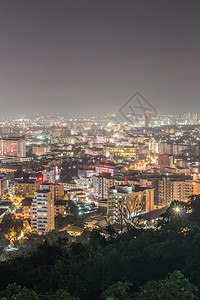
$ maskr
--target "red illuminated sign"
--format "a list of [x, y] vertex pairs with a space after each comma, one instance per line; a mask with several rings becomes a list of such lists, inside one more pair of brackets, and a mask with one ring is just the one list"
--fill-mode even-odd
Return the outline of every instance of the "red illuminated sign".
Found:
[[104, 166], [100, 167], [100, 173], [108, 173], [108, 167], [102, 167]]
[[43, 182], [43, 176], [39, 176], [38, 179], [39, 182]]

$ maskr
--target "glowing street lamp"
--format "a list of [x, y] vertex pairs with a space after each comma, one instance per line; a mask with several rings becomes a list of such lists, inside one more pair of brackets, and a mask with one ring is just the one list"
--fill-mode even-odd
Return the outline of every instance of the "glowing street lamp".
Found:
[[175, 210], [178, 214], [180, 212], [180, 208], [178, 207], [176, 207]]

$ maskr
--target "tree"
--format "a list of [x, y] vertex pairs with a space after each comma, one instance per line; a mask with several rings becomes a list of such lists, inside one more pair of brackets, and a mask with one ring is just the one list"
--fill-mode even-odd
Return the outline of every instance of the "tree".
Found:
[[186, 204], [184, 202], [180, 201], [174, 200], [170, 205], [164, 214], [161, 215], [162, 219], [158, 221], [157, 227], [164, 228], [166, 228], [173, 231], [178, 229], [178, 231], [181, 227], [186, 226], [187, 222], [188, 213], [186, 208]]
[[76, 238], [76, 242], [79, 243], [84, 244], [88, 244], [90, 239], [91, 233], [92, 232], [88, 230], [84, 230], [82, 234]]
[[117, 233], [113, 227], [113, 226], [109, 224], [110, 225], [107, 225], [106, 229], [106, 233], [109, 235], [111, 240], [113, 240], [114, 237], [116, 237]]
[[79, 216], [78, 209], [77, 205], [75, 204], [73, 200], [68, 200], [68, 211], [73, 215], [76, 217], [78, 217]]
[[68, 245], [71, 241], [70, 235], [65, 231], [59, 231], [53, 230], [49, 232], [48, 232], [45, 237], [47, 241], [49, 244], [50, 245], [57, 245], [63, 247], [61, 246], [65, 246]]
[[78, 300], [78, 298], [76, 298], [70, 295], [70, 293], [68, 291], [60, 289], [61, 290], [59, 290], [52, 294], [47, 296], [49, 300], [59, 300], [57, 299], [62, 300]]
[[191, 284], [189, 280], [185, 278], [183, 274], [179, 271], [175, 271], [165, 279], [164, 280], [152, 281], [147, 282], [141, 289], [140, 287], [140, 291], [136, 297], [135, 300], [157, 300], [155, 299], [164, 300], [174, 300], [178, 299], [185, 300], [193, 300], [198, 299], [197, 294], [197, 288], [193, 285]]
[[7, 288], [4, 291], [0, 292], [0, 299], [5, 300], [20, 300], [24, 299], [29, 300], [38, 300], [38, 296], [37, 295], [34, 291], [16, 284], [17, 283], [12, 283], [14, 284], [9, 284]]
[[66, 231], [61, 231], [53, 230], [44, 235], [39, 236], [38, 234], [34, 233], [30, 233], [26, 234], [24, 239], [23, 242], [23, 249], [29, 250], [34, 251], [32, 250], [37, 250], [45, 241], [48, 242], [49, 245], [59, 245], [60, 247], [68, 245], [70, 242], [71, 244], [71, 239], [69, 235]]
[[60, 289], [53, 293], [46, 295], [38, 294], [34, 291], [31, 289], [26, 288], [16, 284], [17, 283], [12, 283], [14, 284], [9, 284], [7, 288], [4, 291], [0, 292], [0, 299], [5, 300], [52, 300], [58, 300], [56, 299], [63, 300], [77, 300], [79, 299], [72, 296], [71, 296], [69, 292], [65, 290]]
[[72, 215], [68, 215], [64, 216], [60, 214], [56, 216], [55, 219], [55, 229], [57, 229], [58, 230], [63, 228], [69, 225], [77, 223], [76, 222], [76, 218]]
[[0, 225], [0, 230], [1, 228], [0, 234], [1, 232], [1, 237], [2, 237], [7, 234], [10, 235], [14, 235], [10, 233], [12, 232], [10, 231], [14, 231], [15, 238], [16, 238], [20, 235], [23, 228], [23, 220], [21, 219], [16, 219], [14, 215], [12, 214], [8, 214], [4, 216], [1, 224]]
[[1, 238], [0, 241], [0, 250], [2, 250], [8, 246], [9, 244], [9, 240], [5, 238]]
[[118, 281], [107, 289], [107, 290], [103, 292], [102, 297], [107, 299], [118, 300], [127, 300], [132, 298], [129, 298], [128, 291], [132, 285], [130, 282], [124, 282]]
[[12, 212], [16, 209], [16, 205], [12, 204], [10, 206], [10, 211]]
[[106, 240], [104, 236], [99, 229], [93, 229], [91, 233], [90, 238], [89, 245], [90, 243], [91, 248], [105, 247], [107, 244]]
[[9, 240], [11, 245], [12, 243], [13, 245], [13, 243], [17, 238], [17, 234], [15, 230], [14, 231], [14, 227], [13, 227], [9, 229], [8, 229], [7, 233], [4, 234], [5, 239]]
[[[200, 289], [200, 258], [199, 254], [200, 244], [200, 228], [190, 216], [195, 210], [198, 218], [198, 204], [196, 209], [181, 202], [181, 208], [176, 200], [164, 216], [165, 224], [159, 230], [131, 228], [127, 233], [115, 234], [111, 227], [107, 229], [113, 238], [105, 239], [107, 233], [97, 230], [84, 232], [81, 237], [77, 237], [76, 241], [85, 244], [72, 243], [68, 242], [66, 233], [53, 231], [41, 236], [30, 234], [30, 240], [25, 240], [22, 250], [16, 251], [11, 257], [0, 261], [1, 276], [0, 285], [0, 290], [4, 290], [12, 282], [35, 291], [39, 300], [53, 299], [57, 298], [78, 297], [84, 300], [102, 300], [102, 295], [106, 297], [110, 295], [115, 299], [133, 299], [133, 295], [138, 300], [155, 299], [181, 299], [196, 300], [196, 285]], [[127, 287], [126, 282], [133, 283], [135, 294], [131, 285]], [[182, 208], [189, 214], [184, 217], [185, 212]], [[177, 207], [182, 209], [176, 211]], [[174, 270], [180, 270], [183, 274], [178, 271]]]
[[186, 205], [187, 210], [190, 212], [189, 219], [193, 222], [197, 224], [199, 227], [200, 225], [200, 195], [194, 195], [190, 197]]
[[32, 232], [27, 232], [26, 234], [25, 232], [24, 238], [22, 242], [22, 246], [25, 248], [31, 248], [29, 249], [34, 250], [38, 248], [40, 244], [41, 245], [44, 242], [45, 238], [44, 236], [40, 236], [36, 233]]

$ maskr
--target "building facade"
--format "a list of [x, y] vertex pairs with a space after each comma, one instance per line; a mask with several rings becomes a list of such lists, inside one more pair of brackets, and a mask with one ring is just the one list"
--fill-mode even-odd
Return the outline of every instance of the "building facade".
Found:
[[37, 232], [39, 234], [44, 234], [54, 229], [55, 227], [55, 207], [54, 203], [59, 200], [62, 200], [64, 197], [64, 188], [61, 186], [57, 185], [45, 184], [41, 184], [40, 189], [34, 192], [34, 197], [31, 208], [31, 226], [32, 230]]
[[40, 185], [40, 183], [36, 181], [24, 181], [22, 182], [16, 182], [14, 183], [15, 195], [20, 196], [27, 197], [31, 197], [33, 196], [35, 191], [39, 189]]
[[[189, 199], [189, 197], [193, 195], [194, 193], [194, 185], [193, 180], [183, 180], [165, 177], [164, 177], [160, 179], [159, 178], [158, 187], [159, 199], [159, 203], [163, 205], [170, 205], [171, 202], [175, 200], [181, 201], [185, 201]], [[197, 187], [197, 182], [196, 185]]]
[[148, 212], [154, 209], [154, 189], [138, 187], [133, 190], [131, 186], [116, 186], [118, 187], [111, 188], [108, 199], [108, 222], [111, 224], [117, 223], [123, 225], [127, 224], [133, 217], [145, 212]]
[[0, 155], [10, 156], [17, 157], [26, 157], [26, 152], [25, 139], [22, 137], [12, 137], [8, 138], [4, 138], [0, 139]]
[[120, 162], [124, 160], [126, 160], [133, 159], [137, 157], [137, 152], [136, 147], [128, 146], [120, 146], [118, 147], [114, 146], [105, 146], [104, 149], [103, 153], [106, 157], [111, 159], [115, 162]]

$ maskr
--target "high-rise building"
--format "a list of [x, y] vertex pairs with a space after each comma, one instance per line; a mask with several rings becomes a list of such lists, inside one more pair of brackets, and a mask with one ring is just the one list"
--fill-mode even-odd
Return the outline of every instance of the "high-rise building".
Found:
[[58, 185], [44, 184], [40, 184], [40, 189], [34, 192], [34, 197], [31, 208], [31, 228], [39, 234], [44, 234], [54, 229], [55, 227], [55, 221], [54, 223], [55, 214], [54, 203], [58, 200], [62, 200], [64, 197], [64, 187]]
[[96, 198], [101, 199], [108, 199], [109, 193], [110, 188], [114, 186], [123, 185], [127, 185], [127, 179], [125, 179], [117, 177], [112, 177], [111, 175], [107, 174], [101, 174], [101, 175], [93, 177], [94, 195]]
[[162, 142], [158, 143], [158, 153], [161, 154], [167, 154], [171, 155], [172, 153], [172, 143], [171, 143]]
[[108, 175], [104, 174], [106, 175], [101, 175], [93, 177], [94, 195], [96, 198], [101, 199], [107, 199], [108, 197], [109, 189], [114, 186], [114, 178], [113, 178], [109, 175]]
[[167, 177], [163, 177], [162, 179], [159, 179], [158, 187], [159, 199], [159, 203], [165, 205], [170, 205], [171, 202], [175, 200], [182, 201], [187, 201], [189, 197], [193, 195], [194, 191], [194, 189], [193, 180], [186, 180]]
[[26, 157], [26, 152], [25, 139], [22, 137], [11, 137], [7, 138], [2, 138], [0, 141], [0, 155], [10, 156], [19, 157]]
[[189, 113], [189, 117], [190, 125], [194, 125], [197, 124], [198, 118], [198, 117], [197, 113], [196, 113], [192, 112], [194, 113]]
[[151, 111], [145, 111], [145, 126], [146, 128], [150, 127], [151, 123]]

